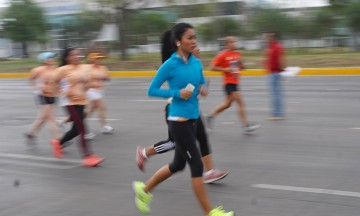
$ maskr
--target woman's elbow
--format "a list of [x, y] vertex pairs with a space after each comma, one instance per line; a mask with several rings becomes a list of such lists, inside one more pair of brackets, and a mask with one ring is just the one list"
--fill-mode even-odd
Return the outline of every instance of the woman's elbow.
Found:
[[148, 96], [154, 96], [154, 90], [150, 88], [149, 90], [148, 88]]

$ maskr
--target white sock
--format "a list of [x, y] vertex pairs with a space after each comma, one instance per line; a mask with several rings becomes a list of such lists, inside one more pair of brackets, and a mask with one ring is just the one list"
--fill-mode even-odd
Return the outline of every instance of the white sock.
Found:
[[207, 175], [213, 172], [215, 170], [213, 169], [207, 171], [203, 174]]
[[143, 148], [142, 151], [142, 155], [146, 158], [148, 158], [146, 152], [146, 148]]

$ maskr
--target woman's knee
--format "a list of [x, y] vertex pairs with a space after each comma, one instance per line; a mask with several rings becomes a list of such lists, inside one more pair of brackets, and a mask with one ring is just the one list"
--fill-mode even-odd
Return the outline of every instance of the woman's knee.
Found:
[[173, 162], [169, 165], [169, 169], [171, 173], [176, 173], [176, 172], [184, 170], [186, 165], [186, 162]]
[[194, 177], [202, 177], [203, 171], [203, 164], [200, 158], [199, 159], [193, 160], [190, 162], [191, 176]]

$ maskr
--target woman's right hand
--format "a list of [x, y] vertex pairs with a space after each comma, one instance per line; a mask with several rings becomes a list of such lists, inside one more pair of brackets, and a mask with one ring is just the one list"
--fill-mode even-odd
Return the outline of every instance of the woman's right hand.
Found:
[[180, 97], [185, 100], [189, 99], [192, 95], [193, 93], [194, 92], [185, 89], [181, 89], [180, 93]]

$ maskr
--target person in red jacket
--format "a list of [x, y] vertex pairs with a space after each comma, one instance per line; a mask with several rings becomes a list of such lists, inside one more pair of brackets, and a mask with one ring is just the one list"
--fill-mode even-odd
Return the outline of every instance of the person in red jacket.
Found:
[[279, 120], [284, 119], [283, 99], [281, 81], [281, 76], [280, 72], [282, 72], [285, 67], [284, 52], [282, 44], [278, 41], [279, 35], [275, 32], [271, 32], [264, 34], [268, 44], [265, 53], [265, 68], [268, 70], [269, 84], [271, 92], [272, 116], [269, 120]]

